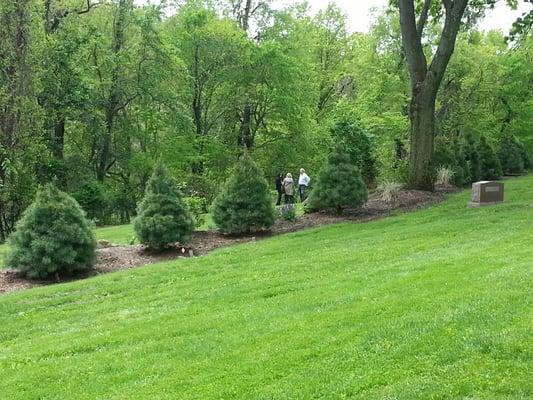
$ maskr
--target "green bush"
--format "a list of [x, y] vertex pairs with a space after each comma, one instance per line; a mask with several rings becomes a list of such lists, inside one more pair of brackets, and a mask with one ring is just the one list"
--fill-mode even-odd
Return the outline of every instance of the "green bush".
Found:
[[501, 178], [503, 174], [501, 165], [499, 159], [494, 150], [485, 137], [481, 136], [479, 141], [478, 148], [480, 163], [481, 175], [481, 179], [490, 180], [496, 180]]
[[473, 182], [479, 181], [481, 178], [481, 162], [477, 143], [472, 135], [467, 135], [464, 142], [464, 155], [466, 160], [468, 172], [468, 176], [470, 177], [470, 181]]
[[455, 170], [457, 165], [457, 161], [456, 156], [454, 152], [453, 142], [451, 142], [447, 139], [442, 136], [437, 136], [435, 139], [434, 151], [433, 160], [433, 165], [437, 168], [444, 167], [449, 168]]
[[228, 234], [240, 234], [269, 229], [275, 223], [275, 213], [268, 185], [260, 169], [248, 155], [244, 155], [241, 159], [219, 195], [215, 198], [212, 209], [213, 219], [221, 232]]
[[520, 151], [524, 165], [524, 170], [528, 170], [532, 167], [532, 163], [533, 161], [530, 156], [526, 147], [522, 142], [518, 141], [518, 143], [520, 147]]
[[207, 212], [207, 207], [205, 199], [198, 196], [192, 196], [184, 198], [194, 218], [195, 224], [197, 228], [203, 225], [206, 222], [205, 215]]
[[453, 180], [454, 185], [459, 187], [464, 186], [472, 181], [471, 179], [468, 162], [465, 156], [464, 146], [459, 139], [455, 138], [452, 142], [451, 146], [455, 159], [454, 173]]
[[316, 183], [310, 195], [309, 200], [311, 209], [318, 210], [341, 212], [345, 208], [349, 207], [354, 208], [358, 207], [365, 203], [368, 197], [368, 193], [357, 166], [352, 163], [349, 156], [339, 145], [329, 156], [326, 164], [320, 172], [317, 178]]
[[377, 165], [373, 149], [373, 145], [370, 134], [365, 130], [355, 121], [350, 121], [342, 120], [334, 124], [331, 129], [331, 134], [337, 145], [342, 145], [345, 150], [349, 155], [352, 162], [356, 164], [360, 169], [363, 180], [368, 187], [374, 187], [376, 183], [377, 171]]
[[279, 208], [279, 218], [286, 221], [295, 221], [296, 219], [296, 210], [293, 204], [285, 204]]
[[176, 242], [183, 244], [188, 242], [194, 230], [194, 220], [177, 186], [161, 163], [158, 163], [147, 185], [144, 197], [138, 207], [138, 214], [133, 223], [136, 235], [139, 241], [153, 249], [160, 250]]
[[15, 231], [9, 239], [9, 245], [10, 249], [7, 258], [7, 265], [18, 270], [30, 278], [45, 278], [55, 274], [64, 275], [70, 275], [86, 271], [92, 267], [95, 261], [96, 241], [89, 222], [86, 218], [84, 212], [77, 202], [67, 194], [58, 190], [55, 186], [50, 184], [39, 190], [36, 199], [27, 209], [18, 223]]
[[109, 200], [103, 185], [94, 179], [84, 182], [72, 195], [80, 205], [86, 213], [88, 218], [95, 221], [96, 224], [102, 223], [104, 224], [110, 222], [106, 220], [106, 215], [108, 212]]
[[506, 134], [500, 141], [498, 155], [504, 174], [512, 174], [523, 173], [529, 166], [529, 158], [525, 149], [514, 135]]

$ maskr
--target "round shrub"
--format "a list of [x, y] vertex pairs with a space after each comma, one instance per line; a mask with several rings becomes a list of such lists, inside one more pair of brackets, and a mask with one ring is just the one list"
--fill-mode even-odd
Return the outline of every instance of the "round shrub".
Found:
[[359, 169], [351, 161], [350, 156], [338, 146], [329, 156], [326, 164], [319, 173], [316, 182], [309, 199], [311, 209], [318, 210], [341, 212], [345, 208], [349, 207], [354, 208], [358, 207], [365, 203], [368, 197], [367, 189], [362, 179]]
[[158, 163], [155, 168], [152, 175], [147, 184], [144, 197], [138, 206], [138, 214], [132, 223], [137, 237], [140, 242], [155, 250], [161, 250], [176, 242], [183, 244], [188, 242], [194, 230], [195, 223], [183, 196], [163, 165]]
[[275, 212], [268, 185], [260, 169], [248, 155], [244, 155], [241, 159], [219, 195], [215, 199], [212, 209], [213, 219], [221, 232], [228, 234], [240, 234], [269, 229], [275, 223]]
[[7, 256], [7, 265], [18, 270], [30, 278], [44, 278], [54, 275], [70, 275], [83, 272], [91, 268], [95, 261], [96, 240], [84, 212], [76, 201], [67, 194], [58, 190], [55, 186], [50, 184], [39, 190], [35, 200], [24, 213], [9, 241], [10, 250]]

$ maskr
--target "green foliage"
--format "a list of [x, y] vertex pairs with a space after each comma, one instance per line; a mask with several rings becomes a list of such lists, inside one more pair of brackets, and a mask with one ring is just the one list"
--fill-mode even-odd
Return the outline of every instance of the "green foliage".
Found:
[[194, 218], [196, 228], [197, 228], [205, 224], [205, 215], [207, 212], [207, 207], [205, 199], [201, 197], [197, 196], [192, 196], [184, 198], [186, 202], [188, 207]]
[[453, 182], [456, 186], [460, 187], [464, 186], [472, 181], [471, 178], [468, 161], [465, 156], [464, 146], [458, 138], [454, 138], [451, 144], [452, 150], [455, 160]]
[[45, 278], [55, 274], [64, 275], [70, 275], [83, 272], [91, 268], [95, 260], [96, 242], [89, 223], [82, 209], [74, 199], [50, 184], [39, 191], [35, 200], [24, 213], [17, 225], [16, 230], [9, 239], [10, 250], [7, 259], [7, 265], [20, 271], [25, 275], [31, 278]]
[[488, 142], [485, 136], [481, 136], [479, 141], [478, 150], [480, 159], [481, 179], [488, 180], [496, 180], [501, 178], [503, 174], [501, 165], [497, 155], [492, 147]]
[[350, 156], [352, 163], [356, 164], [359, 168], [365, 184], [369, 187], [375, 186], [377, 175], [377, 167], [373, 149], [373, 144], [369, 133], [361, 127], [357, 121], [352, 121], [342, 120], [335, 123], [330, 130], [335, 144], [341, 144], [345, 150]]
[[296, 210], [293, 204], [287, 204], [280, 207], [279, 208], [279, 218], [286, 221], [292, 221], [296, 220]]
[[225, 184], [220, 194], [216, 197], [212, 208], [213, 220], [222, 233], [229, 234], [242, 234], [269, 229], [275, 223], [275, 212], [268, 185], [261, 170], [246, 153], [238, 163], [233, 173]]
[[437, 170], [441, 168], [449, 169], [453, 172], [450, 177], [450, 183], [452, 183], [456, 186], [461, 187], [471, 182], [470, 177], [470, 165], [465, 156], [465, 148], [469, 148], [469, 150], [475, 152], [470, 154], [474, 161], [478, 160], [478, 156], [474, 149], [478, 149], [475, 145], [471, 148], [457, 138], [450, 139], [445, 137], [440, 136], [436, 138], [435, 143], [434, 164]]
[[464, 154], [465, 158], [468, 168], [468, 175], [472, 183], [480, 180], [482, 175], [480, 153], [479, 155], [478, 145], [476, 141], [472, 135], [468, 135], [465, 139], [464, 146]]
[[329, 155], [326, 165], [323, 167], [318, 176], [309, 198], [310, 207], [315, 210], [322, 210], [340, 212], [345, 208], [349, 207], [354, 208], [358, 207], [365, 203], [368, 197], [368, 193], [360, 172], [357, 166], [353, 164], [348, 154], [338, 145], [335, 150]]
[[188, 242], [194, 230], [194, 221], [187, 205], [183, 198], [181, 193], [163, 165], [158, 162], [151, 177], [147, 184], [145, 195], [138, 207], [138, 214], [133, 223], [135, 232], [140, 242], [156, 250], [160, 250], [176, 242], [183, 244]]
[[498, 156], [504, 173], [511, 174], [523, 173], [529, 164], [529, 158], [525, 149], [514, 135], [507, 134], [502, 137], [499, 144]]
[[105, 221], [106, 216], [108, 215], [109, 199], [103, 185], [95, 180], [89, 180], [81, 185], [77, 191], [73, 193], [73, 196], [87, 214], [87, 217], [95, 221], [96, 223]]

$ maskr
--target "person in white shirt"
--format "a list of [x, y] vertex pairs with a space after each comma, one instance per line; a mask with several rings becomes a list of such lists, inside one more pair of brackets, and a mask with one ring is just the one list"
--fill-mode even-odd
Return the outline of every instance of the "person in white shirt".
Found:
[[306, 173], [304, 169], [302, 168], [301, 168], [298, 182], [299, 186], [299, 191], [301, 202], [304, 202], [307, 197], [306, 190], [309, 185], [311, 179], [310, 178]]

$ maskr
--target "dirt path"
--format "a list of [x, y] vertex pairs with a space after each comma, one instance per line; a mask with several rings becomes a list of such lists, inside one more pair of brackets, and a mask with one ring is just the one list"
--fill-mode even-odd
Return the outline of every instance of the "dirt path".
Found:
[[[196, 231], [187, 248], [177, 247], [162, 253], [152, 253], [142, 245], [120, 246], [112, 246], [98, 249], [98, 260], [92, 271], [75, 279], [80, 279], [105, 273], [137, 267], [158, 262], [171, 260], [184, 257], [204, 255], [218, 248], [251, 241], [286, 233], [293, 232], [314, 227], [349, 221], [358, 222], [366, 222], [382, 218], [397, 210], [406, 211], [414, 211], [442, 201], [449, 190], [441, 190], [434, 193], [411, 190], [401, 190], [394, 202], [383, 201], [378, 195], [372, 195], [362, 208], [355, 210], [347, 210], [343, 215], [334, 215], [322, 213], [315, 213], [302, 215], [295, 221], [278, 220], [270, 232], [261, 233], [254, 235], [239, 237], [226, 236], [214, 231]], [[0, 270], [0, 294], [38, 286], [57, 283], [56, 281], [39, 281], [26, 279], [13, 270]]]

